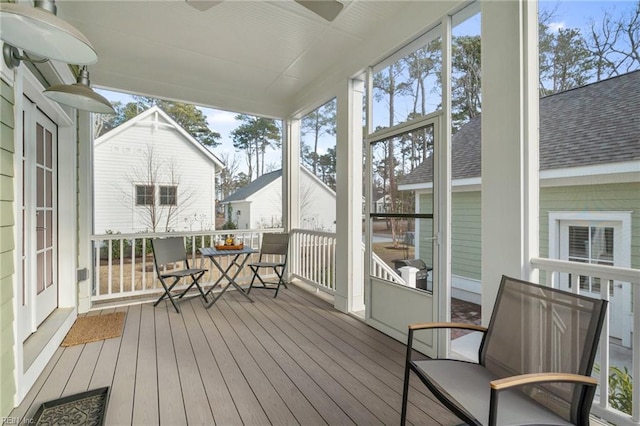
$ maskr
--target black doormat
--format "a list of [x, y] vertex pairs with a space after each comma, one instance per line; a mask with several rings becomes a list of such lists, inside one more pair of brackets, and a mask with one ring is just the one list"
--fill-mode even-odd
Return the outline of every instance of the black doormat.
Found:
[[51, 426], [58, 425], [98, 426], [103, 425], [108, 401], [109, 387], [104, 387], [43, 403], [38, 410], [34, 418], [35, 424]]

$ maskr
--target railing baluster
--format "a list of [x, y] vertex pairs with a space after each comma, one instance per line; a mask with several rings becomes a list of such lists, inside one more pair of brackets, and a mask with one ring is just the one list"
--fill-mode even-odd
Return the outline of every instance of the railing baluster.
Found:
[[[556, 288], [560, 287], [561, 280], [567, 279], [571, 276], [570, 282], [572, 292], [580, 294], [580, 276], [592, 280], [600, 280], [600, 292], [599, 297], [610, 301], [612, 292], [616, 290], [616, 283], [629, 283], [632, 287], [632, 312], [636, 313], [640, 312], [640, 273], [637, 269], [599, 265], [553, 259], [533, 258], [530, 263], [533, 269], [546, 272], [546, 285]], [[611, 338], [610, 321], [617, 307], [610, 305], [607, 310], [599, 345], [599, 359], [597, 360], [600, 370], [598, 377], [600, 400], [592, 406], [592, 413], [614, 424], [627, 425], [640, 425], [640, 385], [636, 385], [637, 380], [633, 380], [632, 387], [631, 414], [626, 414], [612, 408], [608, 397], [610, 392], [609, 380], [611, 372]], [[633, 332], [631, 339], [631, 366], [630, 379], [640, 377], [640, 332]], [[635, 314], [633, 318], [632, 330], [640, 330], [640, 315]]]

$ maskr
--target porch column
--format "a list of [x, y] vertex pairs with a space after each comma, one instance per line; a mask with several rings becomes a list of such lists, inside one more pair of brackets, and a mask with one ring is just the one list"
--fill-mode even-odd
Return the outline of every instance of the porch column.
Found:
[[343, 312], [359, 311], [364, 309], [364, 279], [362, 245], [362, 196], [363, 174], [362, 108], [364, 88], [364, 82], [360, 80], [348, 80], [337, 95], [337, 158], [336, 229], [337, 237], [335, 275], [336, 279], [335, 308]]
[[296, 118], [290, 118], [284, 121], [283, 162], [283, 186], [282, 190], [283, 214], [283, 226], [286, 232], [291, 232], [292, 229], [299, 228], [300, 218], [300, 134], [300, 120]]
[[482, 56], [483, 72], [482, 139], [482, 246], [482, 323], [488, 323], [502, 274], [530, 279], [530, 258], [538, 253], [538, 98], [538, 24], [536, 0], [482, 1]]
[[78, 202], [77, 206], [78, 228], [78, 252], [76, 277], [78, 282], [78, 313], [86, 313], [91, 307], [91, 299], [93, 279], [93, 245], [91, 239], [93, 231], [93, 166], [93, 138], [91, 122], [91, 114], [84, 112], [77, 114], [78, 118], [78, 167], [77, 171], [78, 177], [77, 184]]

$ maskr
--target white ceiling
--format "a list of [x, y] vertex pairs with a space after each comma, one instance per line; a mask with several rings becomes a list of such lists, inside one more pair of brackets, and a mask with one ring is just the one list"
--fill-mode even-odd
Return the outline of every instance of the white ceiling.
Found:
[[[337, 75], [335, 69], [355, 66], [351, 58], [358, 55], [365, 45], [394, 27], [402, 27], [394, 17], [411, 15], [410, 9], [420, 2], [397, 1], [343, 0], [344, 9], [333, 22], [328, 22], [291, 0], [265, 1], [226, 0], [204, 12], [198, 10], [182, 0], [146, 1], [58, 0], [58, 15], [79, 29], [91, 41], [99, 56], [98, 63], [89, 67], [91, 81], [94, 86], [182, 101], [234, 111], [281, 117], [291, 112], [293, 105], [313, 82]], [[416, 31], [400, 31], [403, 37]], [[419, 25], [427, 25], [426, 19]]]

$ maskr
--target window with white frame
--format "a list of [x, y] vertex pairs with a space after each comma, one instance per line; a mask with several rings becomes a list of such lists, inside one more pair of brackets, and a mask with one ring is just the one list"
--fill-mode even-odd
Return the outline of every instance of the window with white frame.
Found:
[[159, 186], [159, 204], [162, 206], [177, 206], [177, 186]]
[[154, 195], [155, 189], [154, 185], [136, 185], [135, 189], [136, 193], [136, 205], [143, 206], [154, 205]]

